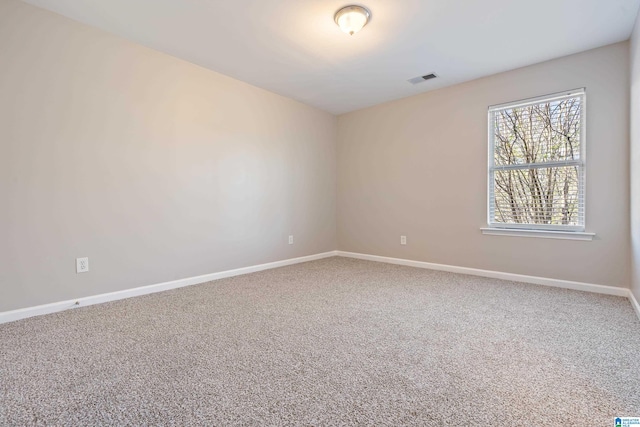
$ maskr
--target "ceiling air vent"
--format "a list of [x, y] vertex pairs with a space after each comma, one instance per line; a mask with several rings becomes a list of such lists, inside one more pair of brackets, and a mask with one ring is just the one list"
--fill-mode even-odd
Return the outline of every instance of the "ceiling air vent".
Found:
[[413, 78], [408, 80], [408, 82], [415, 85], [423, 82], [429, 80], [437, 78], [437, 76], [435, 73], [431, 73], [426, 75]]

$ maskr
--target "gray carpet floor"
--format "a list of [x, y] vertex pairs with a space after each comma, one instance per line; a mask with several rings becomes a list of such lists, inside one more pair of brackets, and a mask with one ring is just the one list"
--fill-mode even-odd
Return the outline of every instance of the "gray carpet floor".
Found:
[[640, 323], [627, 299], [344, 258], [331, 258], [204, 284], [0, 325], [0, 425], [246, 425], [507, 426], [612, 426], [614, 416], [640, 416]]

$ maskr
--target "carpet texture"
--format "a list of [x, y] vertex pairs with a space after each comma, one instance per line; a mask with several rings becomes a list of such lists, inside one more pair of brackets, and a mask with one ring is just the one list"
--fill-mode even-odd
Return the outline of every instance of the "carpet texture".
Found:
[[629, 302], [623, 298], [342, 258], [331, 258], [209, 283], [0, 325], [0, 425], [246, 425], [507, 426], [612, 426], [614, 416], [640, 416], [640, 324]]

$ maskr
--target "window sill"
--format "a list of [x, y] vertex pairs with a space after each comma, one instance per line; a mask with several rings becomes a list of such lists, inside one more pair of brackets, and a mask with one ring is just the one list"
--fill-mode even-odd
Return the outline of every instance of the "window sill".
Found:
[[482, 234], [493, 235], [519, 237], [532, 237], [553, 239], [576, 240], [589, 241], [593, 240], [595, 233], [582, 232], [566, 231], [533, 230], [523, 229], [490, 228], [489, 228], [485, 227], [486, 228], [481, 228]]

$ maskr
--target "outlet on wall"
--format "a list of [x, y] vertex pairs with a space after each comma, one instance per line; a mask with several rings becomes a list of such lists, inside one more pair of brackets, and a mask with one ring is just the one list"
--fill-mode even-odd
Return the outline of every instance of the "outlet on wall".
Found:
[[88, 257], [83, 257], [85, 258], [77, 258], [76, 261], [76, 271], [77, 273], [81, 273], [88, 272], [89, 270], [89, 262]]
[[401, 245], [407, 245], [407, 237], [405, 236], [400, 236], [400, 241]]
[[294, 243], [294, 237], [293, 235], [289, 235], [288, 240], [288, 244], [290, 244], [290, 245]]

